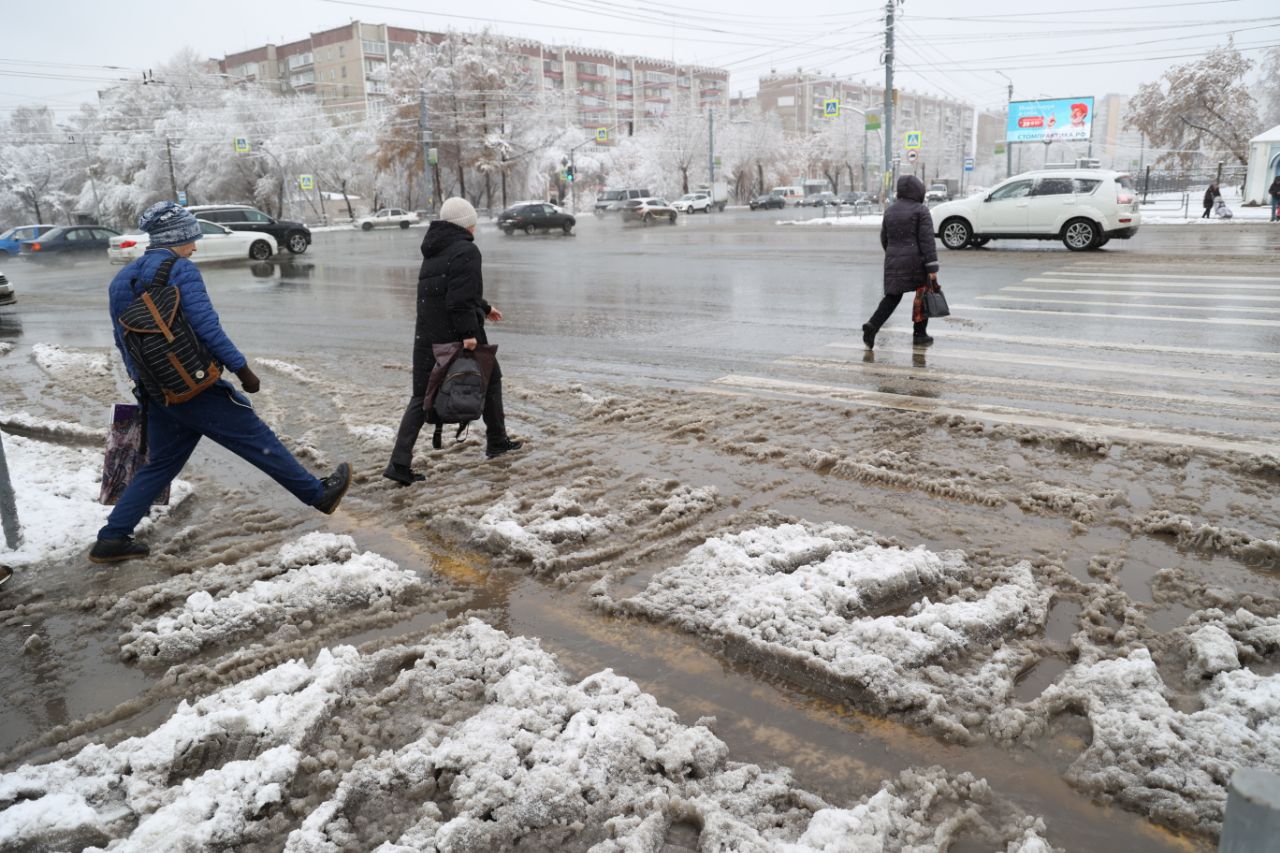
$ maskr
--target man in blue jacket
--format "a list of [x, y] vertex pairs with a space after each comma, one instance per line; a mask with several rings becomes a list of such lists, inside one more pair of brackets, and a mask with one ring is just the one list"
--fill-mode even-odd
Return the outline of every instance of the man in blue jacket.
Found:
[[[202, 436], [208, 437], [262, 470], [304, 503], [329, 514], [335, 510], [350, 484], [350, 466], [342, 462], [330, 477], [320, 479], [306, 471], [254, 411], [249, 401], [222, 378], [217, 383], [189, 401], [167, 405], [161, 400], [147, 397], [139, 382], [139, 393], [147, 418], [148, 456], [115, 505], [88, 556], [92, 563], [111, 563], [148, 556], [149, 546], [132, 540], [133, 531], [160, 492], [178, 475]], [[164, 259], [178, 257], [170, 272], [170, 285], [179, 288], [181, 308], [191, 327], [219, 364], [237, 375], [246, 393], [257, 393], [261, 384], [244, 357], [224, 332], [210, 300], [200, 272], [190, 259], [203, 232], [193, 214], [169, 201], [152, 205], [140, 216], [139, 228], [150, 235], [148, 251], [117, 274], [109, 286], [109, 307], [115, 341], [130, 376], [138, 383], [139, 375], [124, 346], [119, 318], [136, 296], [152, 280]]]

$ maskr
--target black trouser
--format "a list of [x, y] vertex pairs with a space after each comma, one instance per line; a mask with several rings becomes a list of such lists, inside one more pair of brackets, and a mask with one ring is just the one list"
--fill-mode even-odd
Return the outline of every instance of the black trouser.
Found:
[[1201, 218], [1205, 218], [1206, 219], [1210, 218], [1210, 214], [1213, 206], [1204, 206], [1204, 212]]
[[[905, 294], [886, 294], [882, 299], [877, 308], [868, 322], [874, 331], [878, 331], [889, 318], [902, 300]], [[913, 334], [917, 337], [921, 337], [927, 334], [928, 317], [923, 322], [913, 323]], [[914, 291], [912, 295], [914, 299]]]
[[[391, 459], [391, 464], [411, 467], [414, 447], [426, 420], [426, 413], [423, 406], [431, 370], [415, 350], [412, 395], [402, 417]], [[501, 384], [501, 367], [495, 363], [486, 391], [485, 403], [482, 415], [486, 427], [487, 445], [492, 446], [499, 445], [507, 438]], [[434, 365], [433, 357], [428, 364]]]

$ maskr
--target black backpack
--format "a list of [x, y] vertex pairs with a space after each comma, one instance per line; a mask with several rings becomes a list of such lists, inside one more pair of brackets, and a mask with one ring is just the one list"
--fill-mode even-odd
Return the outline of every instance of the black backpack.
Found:
[[152, 279], [139, 294], [136, 277], [130, 286], [136, 297], [119, 317], [125, 347], [147, 393], [167, 405], [189, 401], [215, 383], [220, 376], [219, 366], [181, 311], [179, 288], [169, 285], [170, 270], [179, 258], [175, 256], [163, 261]]
[[468, 352], [463, 351], [458, 353], [449, 366], [433, 401], [429, 420], [435, 424], [432, 442], [434, 449], [442, 448], [442, 425], [446, 423], [457, 424], [455, 440], [462, 441], [468, 430], [469, 424], [482, 416], [486, 391], [484, 376], [476, 358]]

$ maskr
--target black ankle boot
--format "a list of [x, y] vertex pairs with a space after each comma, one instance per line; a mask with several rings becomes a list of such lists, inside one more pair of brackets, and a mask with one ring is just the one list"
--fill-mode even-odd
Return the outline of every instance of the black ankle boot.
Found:
[[145, 544], [134, 541], [131, 536], [120, 539], [98, 539], [91, 549], [88, 558], [92, 563], [101, 564], [120, 562], [149, 556], [150, 548]]
[[523, 441], [513, 440], [508, 437], [505, 437], [497, 442], [487, 444], [486, 449], [486, 457], [491, 459], [505, 454], [512, 451], [519, 450], [523, 445]]
[[326, 514], [333, 514], [350, 485], [351, 475], [351, 470], [348, 463], [344, 462], [337, 466], [333, 474], [321, 480], [323, 490], [319, 499], [315, 502], [314, 507]]
[[874, 348], [875, 339], [877, 330], [869, 324], [863, 324], [862, 329], [864, 345], [869, 350], [875, 349]]
[[408, 466], [391, 463], [387, 467], [382, 473], [383, 477], [395, 482], [401, 486], [409, 486], [417, 482], [425, 481], [426, 478], [424, 474], [415, 472]]

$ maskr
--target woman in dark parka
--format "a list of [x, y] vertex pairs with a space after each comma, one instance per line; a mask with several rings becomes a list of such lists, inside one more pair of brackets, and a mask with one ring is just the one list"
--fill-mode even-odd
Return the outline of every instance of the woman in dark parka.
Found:
[[[472, 350], [479, 344], [488, 344], [484, 326], [485, 320], [501, 321], [503, 314], [483, 298], [482, 256], [473, 239], [478, 217], [474, 207], [464, 199], [454, 197], [442, 203], [439, 219], [430, 224], [420, 249], [424, 259], [419, 276], [411, 397], [402, 418], [390, 462], [382, 475], [405, 487], [426, 478], [411, 469], [413, 450], [426, 418], [423, 405], [431, 372], [435, 365], [433, 345], [460, 342], [465, 349]], [[496, 363], [487, 386], [482, 418], [486, 427], [486, 457], [493, 458], [520, 448], [524, 442], [511, 439], [506, 433], [500, 368]]]
[[[869, 321], [863, 325], [863, 338], [867, 349], [873, 349], [876, 334], [892, 314], [905, 294], [912, 293], [923, 287], [936, 284], [938, 267], [934, 230], [930, 211], [924, 203], [925, 186], [917, 177], [908, 175], [899, 178], [897, 186], [897, 200], [884, 211], [880, 239], [885, 252], [884, 271], [884, 296]], [[927, 317], [918, 315], [918, 308], [913, 303], [913, 342], [917, 345], [929, 345], [933, 339], [927, 335]]]

